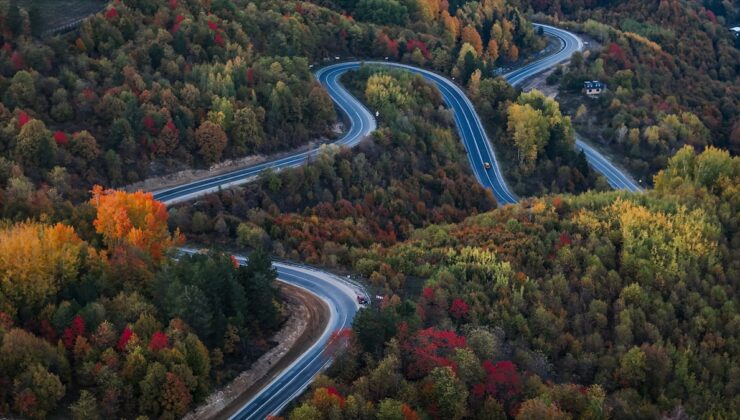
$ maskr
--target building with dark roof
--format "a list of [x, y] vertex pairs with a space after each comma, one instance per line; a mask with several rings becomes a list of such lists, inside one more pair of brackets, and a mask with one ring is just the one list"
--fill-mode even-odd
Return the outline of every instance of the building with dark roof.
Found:
[[583, 86], [583, 90], [586, 95], [592, 96], [596, 96], [601, 94], [607, 88], [607, 84], [597, 81], [585, 81]]

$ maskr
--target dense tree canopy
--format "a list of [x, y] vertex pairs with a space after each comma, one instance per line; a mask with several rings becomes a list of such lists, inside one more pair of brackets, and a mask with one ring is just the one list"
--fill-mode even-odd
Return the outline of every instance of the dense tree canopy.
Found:
[[[64, 36], [39, 40], [37, 16], [6, 2], [0, 5], [0, 212], [0, 414], [36, 418], [179, 418], [270, 346], [267, 338], [286, 318], [266, 249], [279, 256], [356, 272], [382, 301], [360, 311], [330, 371], [319, 377], [287, 416], [291, 419], [554, 418], [739, 417], [738, 327], [740, 162], [737, 157], [737, 50], [723, 25], [737, 16], [727, 2], [376, 0], [259, 1], [120, 0]], [[167, 209], [149, 194], [121, 192], [91, 185], [118, 186], [186, 166], [208, 166], [229, 158], [283, 151], [334, 136], [335, 111], [326, 92], [313, 79], [310, 68], [337, 56], [386, 58], [423, 66], [452, 76], [466, 88], [496, 146], [505, 173], [520, 196], [550, 194], [498, 209], [491, 193], [477, 184], [438, 90], [418, 76], [366, 66], [346, 76], [342, 83], [380, 113], [378, 131], [354, 150], [327, 146], [302, 168], [264, 173], [256, 183]], [[590, 35], [596, 46], [548, 78], [582, 107], [578, 113], [536, 92], [521, 94], [492, 74], [502, 66], [510, 66], [546, 45], [521, 12], [548, 12]], [[575, 126], [627, 157], [626, 165], [640, 175], [655, 174], [655, 189], [644, 194], [588, 192], [579, 196], [561, 195], [606, 187], [573, 149]], [[170, 249], [182, 240], [177, 228], [198, 240], [254, 249], [247, 267], [218, 252], [173, 257]], [[583, 105], [578, 92], [586, 78], [607, 81], [609, 92]]]
[[358, 152], [326, 147], [314, 162], [295, 170], [264, 174], [256, 184], [210, 196], [195, 206], [181, 205], [170, 211], [173, 224], [187, 234], [224, 240], [235, 237], [241, 245], [258, 247], [272, 242], [272, 250], [280, 255], [333, 265], [349, 262], [353, 247], [363, 248], [375, 243], [390, 245], [409, 236], [414, 228], [446, 221], [461, 221], [472, 212], [489, 210], [496, 204], [491, 193], [483, 189], [472, 176], [459, 140], [455, 137], [449, 112], [441, 108], [440, 94], [420, 77], [403, 72], [363, 67], [359, 72], [347, 76], [346, 83], [356, 92], [363, 92], [367, 101], [381, 112], [383, 127], [366, 143], [358, 147]]
[[150, 194], [106, 190], [94, 188], [91, 203], [95, 211], [81, 226], [95, 226], [95, 230], [83, 231], [86, 241], [70, 225], [36, 222], [4, 223], [0, 235], [0, 385], [0, 414], [36, 418], [60, 415], [80, 419], [147, 416], [169, 418], [180, 417], [206, 397], [211, 387], [233, 376], [266, 348], [264, 340], [284, 319], [274, 286], [275, 275], [268, 254], [256, 252], [247, 267], [236, 267], [231, 256], [220, 254], [185, 256], [175, 260], [166, 257], [179, 236], [167, 230], [168, 214], [161, 203], [153, 201]]
[[560, 87], [567, 97], [581, 90], [583, 80], [599, 80], [608, 84], [609, 90], [598, 99], [586, 102], [588, 112], [576, 121], [577, 128], [585, 135], [608, 146], [624, 157], [625, 166], [647, 182], [658, 171], [666, 167], [669, 157], [685, 144], [701, 147], [712, 145], [738, 153], [740, 148], [740, 84], [737, 64], [740, 60], [739, 40], [727, 29], [737, 17], [737, 7], [728, 7], [730, 2], [710, 1], [663, 1], [657, 2], [625, 1], [616, 3], [604, 1], [581, 2], [577, 1], [543, 2], [527, 2], [537, 11], [543, 11], [578, 21], [571, 24], [574, 29], [584, 31], [599, 47], [572, 61], [560, 76], [556, 75], [551, 81], [560, 81]]
[[167, 220], [168, 216], [164, 204], [154, 200], [152, 194], [140, 192], [130, 193], [113, 190], [105, 190], [99, 186], [94, 186], [92, 193], [91, 203], [97, 210], [97, 217], [93, 223], [97, 232], [103, 236], [104, 241], [109, 248], [114, 249], [121, 246], [130, 246], [139, 248], [149, 256], [157, 261], [162, 259], [164, 251], [177, 244], [181, 239], [178, 233], [172, 234], [168, 231]]
[[6, 314], [14, 316], [19, 309], [30, 313], [41, 308], [46, 301], [77, 280], [83, 270], [88, 258], [94, 258], [94, 249], [93, 256], [71, 227], [60, 224], [52, 226], [29, 222], [4, 228], [0, 236], [0, 271], [1, 275], [0, 290], [0, 309]]
[[[189, 165], [209, 165], [246, 154], [273, 153], [301, 146], [311, 140], [331, 138], [336, 115], [327, 94], [314, 81], [309, 66], [336, 55], [390, 57], [469, 77], [477, 67], [487, 71], [495, 65], [495, 58], [514, 48], [524, 51], [538, 50], [543, 43], [517, 9], [503, 2], [447, 11], [442, 2], [409, 0], [372, 0], [339, 4], [357, 11], [358, 19], [307, 2], [278, 0], [258, 2], [231, 0], [214, 2], [157, 0], [148, 2], [126, 0], [108, 5], [105, 11], [84, 21], [78, 30], [65, 36], [42, 40], [30, 37], [27, 14], [14, 15], [17, 7], [2, 6], [0, 23], [5, 47], [0, 52], [0, 95], [4, 100], [0, 115], [0, 153], [35, 183], [43, 181], [56, 165], [66, 167], [78, 199], [94, 184], [121, 186]], [[481, 42], [488, 46], [489, 37], [501, 53], [482, 55]], [[458, 53], [472, 42], [474, 57]], [[21, 114], [31, 118], [27, 129], [18, 124]], [[413, 20], [420, 22], [410, 28], [395, 26]]]
[[[336, 389], [345, 401], [365, 401], [364, 416], [396, 411], [406, 403], [410, 412], [437, 418], [565, 418], [582, 417], [611, 418], [654, 417], [674, 413], [732, 418], [738, 415], [737, 347], [738, 299], [738, 191], [740, 160], [713, 148], [697, 154], [688, 145], [671, 159], [666, 170], [656, 176], [656, 190], [642, 195], [619, 193], [589, 193], [579, 196], [552, 196], [474, 216], [459, 224], [432, 226], [416, 231], [410, 239], [391, 247], [374, 247], [355, 254], [355, 270], [369, 272], [385, 267], [384, 272], [425, 279], [421, 292], [387, 283], [383, 302], [358, 314], [349, 348], [325, 378], [316, 381], [314, 389]], [[330, 412], [306, 398], [304, 408], [312, 406], [326, 417]], [[345, 416], [354, 415], [354, 406], [346, 404], [337, 408]]]

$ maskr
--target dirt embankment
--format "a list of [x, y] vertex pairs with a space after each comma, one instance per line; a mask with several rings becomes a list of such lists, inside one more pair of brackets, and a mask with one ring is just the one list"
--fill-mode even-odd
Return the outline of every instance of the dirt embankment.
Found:
[[185, 419], [189, 420], [214, 419], [227, 419], [248, 401], [264, 386], [312, 345], [320, 337], [328, 322], [330, 315], [329, 308], [322, 300], [300, 288], [280, 282], [281, 293], [286, 302], [290, 317], [281, 330], [272, 337], [272, 341], [279, 343], [256, 361], [248, 370], [243, 372], [227, 386], [211, 394], [203, 405], [188, 414]]
[[556, 98], [559, 92], [559, 88], [557, 84], [553, 85], [548, 85], [546, 81], [548, 77], [556, 68], [551, 68], [551, 69], [533, 76], [525, 81], [522, 85], [522, 90], [526, 92], [536, 89], [543, 93], [546, 96], [552, 98]]
[[[320, 137], [292, 150], [266, 155], [251, 155], [235, 159], [228, 159], [213, 165], [207, 169], [195, 169], [187, 168], [150, 177], [141, 181], [123, 186], [122, 189], [129, 191], [141, 190], [154, 192], [165, 189], [170, 188], [224, 174], [259, 164], [315, 149], [324, 144], [330, 144], [333, 140], [327, 137]], [[342, 123], [337, 123], [332, 129], [333, 137], [337, 137], [346, 130]], [[160, 168], [152, 172], [163, 172]]]
[[177, 186], [223, 174], [240, 169], [261, 163], [270, 159], [266, 156], [260, 155], [252, 155], [240, 159], [232, 160], [228, 160], [214, 165], [208, 169], [185, 169], [163, 175], [151, 177], [141, 181], [121, 187], [123, 189], [130, 192], [141, 190], [146, 191], [156, 191]]

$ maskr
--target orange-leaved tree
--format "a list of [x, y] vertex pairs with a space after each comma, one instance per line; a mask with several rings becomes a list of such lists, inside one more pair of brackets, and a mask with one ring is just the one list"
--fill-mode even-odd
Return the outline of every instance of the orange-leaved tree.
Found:
[[112, 250], [122, 246], [132, 246], [140, 249], [150, 255], [153, 261], [157, 262], [161, 260], [167, 249], [181, 243], [183, 239], [178, 230], [173, 235], [169, 232], [167, 223], [168, 215], [165, 204], [155, 201], [152, 194], [139, 191], [132, 193], [104, 188], [97, 185], [93, 188], [91, 203], [97, 208], [97, 216], [94, 223], [97, 232], [102, 235], [107, 247]]

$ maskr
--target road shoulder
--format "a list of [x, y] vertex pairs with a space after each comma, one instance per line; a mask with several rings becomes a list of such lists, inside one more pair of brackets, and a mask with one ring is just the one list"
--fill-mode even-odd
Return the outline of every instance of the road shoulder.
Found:
[[184, 419], [227, 419], [235, 413], [261, 389], [316, 342], [328, 324], [330, 313], [328, 306], [316, 296], [300, 288], [280, 282], [281, 294], [285, 300], [291, 316], [283, 327], [272, 337], [272, 341], [280, 343], [267, 352], [229, 384], [209, 396], [204, 404], [189, 413]]

